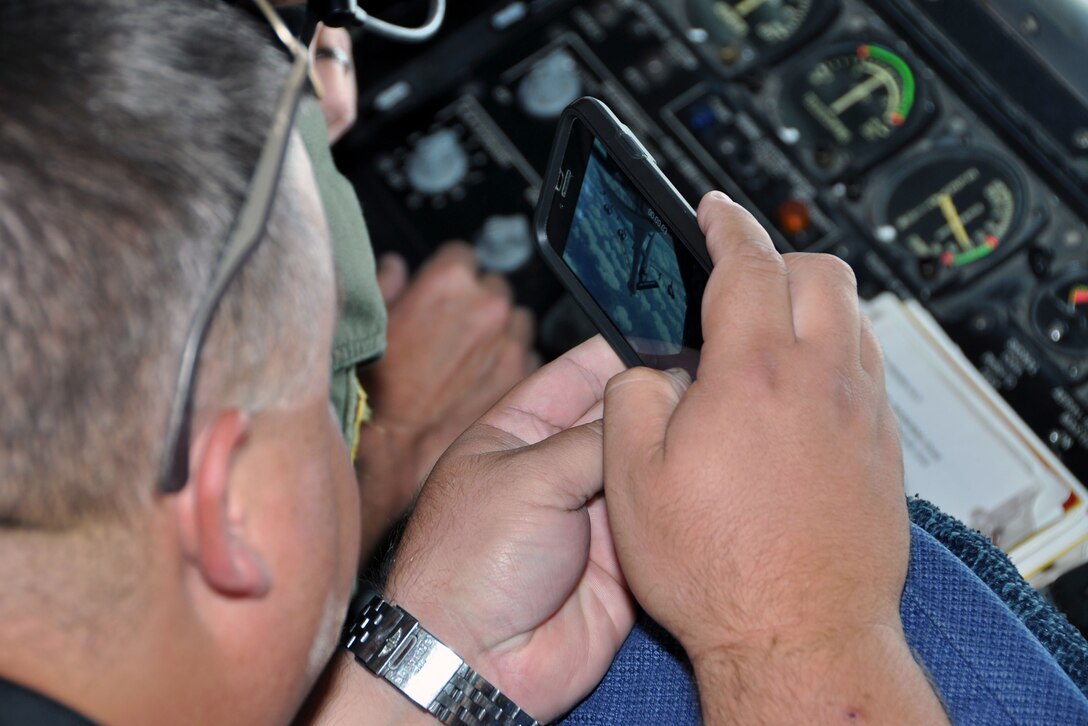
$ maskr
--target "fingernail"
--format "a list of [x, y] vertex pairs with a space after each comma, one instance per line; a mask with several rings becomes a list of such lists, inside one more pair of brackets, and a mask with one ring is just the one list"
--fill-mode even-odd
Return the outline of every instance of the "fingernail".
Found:
[[679, 392], [682, 393], [691, 385], [693, 379], [691, 375], [686, 369], [676, 367], [666, 370], [665, 373], [671, 377], [677, 386]]
[[719, 190], [712, 190], [709, 194], [714, 197], [726, 201], [732, 201], [730, 197], [723, 192]]

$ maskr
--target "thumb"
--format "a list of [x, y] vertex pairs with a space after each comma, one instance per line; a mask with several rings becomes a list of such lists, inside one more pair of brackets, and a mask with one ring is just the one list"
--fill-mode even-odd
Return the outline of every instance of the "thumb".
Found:
[[387, 307], [396, 301], [406, 289], [409, 277], [407, 264], [403, 257], [396, 253], [387, 253], [379, 257], [377, 271], [377, 280], [381, 295]]
[[[598, 420], [578, 426], [573, 426], [516, 452], [528, 470], [542, 472], [543, 476], [528, 478], [537, 495], [542, 497], [545, 505], [570, 510], [579, 509], [602, 490], [603, 480], [602, 457], [602, 422]], [[541, 486], [542, 481], [548, 486]]]
[[637, 366], [612, 378], [607, 385], [604, 398], [604, 458], [610, 482], [626, 482], [631, 474], [654, 469], [664, 450], [665, 435], [673, 413], [691, 382], [691, 377], [686, 371], [675, 369], [665, 372]]

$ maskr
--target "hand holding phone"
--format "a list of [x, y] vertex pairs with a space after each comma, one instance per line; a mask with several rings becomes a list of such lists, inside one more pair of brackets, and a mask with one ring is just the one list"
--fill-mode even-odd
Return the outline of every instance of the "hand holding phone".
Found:
[[641, 367], [627, 371], [609, 381], [604, 406], [604, 477], [609, 520], [624, 577], [642, 608], [677, 637], [693, 662], [706, 721], [830, 722], [843, 719], [844, 703], [880, 722], [944, 723], [942, 707], [905, 641], [899, 609], [909, 558], [910, 538], [895, 417], [885, 396], [883, 363], [872, 327], [860, 312], [854, 276], [846, 263], [830, 255], [798, 253], [780, 256], [754, 217], [719, 193], [710, 193], [700, 202], [699, 219], [715, 266], [705, 291], [703, 316], [706, 338], [699, 380], [685, 391], [675, 377]]
[[543, 256], [561, 281], [628, 366], [643, 365], [660, 369], [682, 367], [694, 376], [702, 344], [701, 301], [711, 265], [694, 212], [659, 169], [645, 148], [602, 102], [588, 97], [573, 102], [563, 114], [537, 210], [536, 229]]

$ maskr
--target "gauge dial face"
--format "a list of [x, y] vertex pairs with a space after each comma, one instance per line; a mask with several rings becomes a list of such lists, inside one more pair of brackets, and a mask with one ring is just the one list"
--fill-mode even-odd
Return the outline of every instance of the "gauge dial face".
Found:
[[892, 182], [892, 189], [878, 214], [877, 237], [886, 241], [892, 241], [918, 259], [919, 273], [925, 278], [933, 278], [945, 273], [978, 264], [992, 255], [1005, 244], [1012, 244], [1019, 229], [1024, 205], [1019, 178], [1012, 169], [997, 157], [981, 151], [941, 150], [921, 157], [906, 167]]
[[915, 110], [916, 88], [915, 74], [904, 59], [884, 47], [873, 44], [861, 44], [833, 52], [800, 73], [788, 89], [787, 115], [786, 122], [798, 130], [803, 140], [815, 141], [843, 149], [863, 148], [885, 142], [904, 126]]
[[837, 3], [832, 0], [682, 0], [684, 19], [690, 29], [705, 32], [706, 48], [711, 58], [727, 71], [740, 71], [760, 62], [774, 60], [793, 44], [810, 35], [814, 28], [820, 27], [834, 15]]
[[1037, 330], [1051, 345], [1070, 353], [1088, 353], [1088, 272], [1055, 283], [1041, 293], [1035, 302], [1033, 310], [1033, 321]]
[[731, 49], [738, 53], [743, 41], [761, 45], [774, 45], [786, 42], [798, 31], [811, 9], [812, 0], [686, 0], [688, 18], [692, 26], [702, 28], [707, 32], [709, 39], [724, 51]]

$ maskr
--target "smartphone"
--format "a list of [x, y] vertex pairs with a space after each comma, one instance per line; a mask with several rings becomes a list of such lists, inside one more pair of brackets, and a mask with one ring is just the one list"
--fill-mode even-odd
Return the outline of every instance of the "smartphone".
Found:
[[653, 158], [628, 128], [601, 101], [586, 96], [573, 102], [562, 115], [535, 215], [536, 236], [544, 259], [625, 363], [663, 369], [680, 367], [695, 375], [702, 343], [701, 304], [711, 265], [694, 211], [658, 168]]

